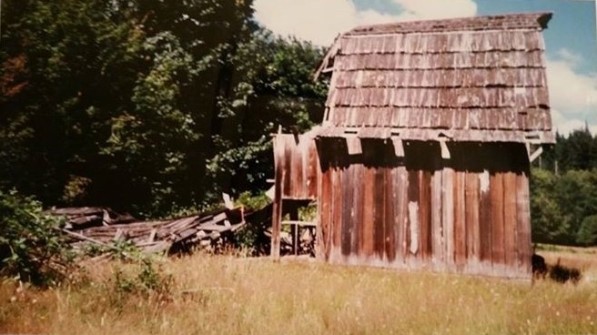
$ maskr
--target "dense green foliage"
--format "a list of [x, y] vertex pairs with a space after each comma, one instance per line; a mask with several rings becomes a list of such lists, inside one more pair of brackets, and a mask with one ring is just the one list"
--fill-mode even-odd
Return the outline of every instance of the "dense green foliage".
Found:
[[544, 153], [537, 162], [538, 167], [552, 171], [557, 174], [559, 172], [573, 170], [589, 170], [597, 168], [597, 138], [591, 134], [587, 126], [583, 128], [575, 130], [567, 136], [556, 134], [556, 146], [547, 147]]
[[538, 242], [579, 245], [597, 245], [597, 136], [593, 136], [586, 128], [574, 131], [567, 137], [558, 135], [556, 145], [548, 149], [543, 157], [536, 163], [537, 167], [532, 170], [531, 189], [531, 209], [534, 241]]
[[[264, 180], [274, 174], [269, 134], [280, 125], [287, 131], [302, 131], [321, 120], [326, 91], [325, 83], [312, 81], [312, 75], [324, 51], [300, 40], [276, 38], [253, 20], [252, 0], [187, 0], [181, 1], [141, 0], [3, 0], [0, 60], [0, 190], [16, 189], [23, 194], [33, 195], [47, 205], [101, 205], [143, 216], [163, 216], [190, 208], [200, 208], [217, 199], [223, 190], [237, 196], [243, 192], [260, 193], [268, 187]], [[597, 139], [584, 129], [562, 137], [537, 161], [532, 178], [532, 216], [535, 241], [586, 245], [595, 244], [597, 205]], [[28, 200], [22, 204], [27, 208], [32, 207]]]
[[285, 129], [297, 125], [301, 131], [321, 119], [326, 85], [311, 81], [312, 72], [323, 55], [321, 50], [301, 41], [277, 39], [253, 22], [251, 2], [234, 0], [141, 1], [58, 0], [54, 1], [6, 0], [1, 2], [3, 15], [0, 60], [0, 188], [7, 189], [14, 187], [26, 194], [32, 194], [47, 204], [99, 204], [144, 215], [161, 215], [182, 208], [205, 204], [224, 191], [235, 194], [245, 190], [258, 190], [265, 187], [265, 178], [271, 176], [272, 166], [269, 134], [282, 125]]
[[585, 245], [597, 245], [597, 215], [592, 215], [584, 218], [579, 229], [577, 233], [576, 240], [578, 244]]
[[6, 193], [0, 191], [0, 224], [2, 228], [0, 232], [0, 274], [7, 276], [15, 276], [24, 281], [29, 281], [39, 285], [47, 285], [64, 278], [71, 265], [71, 255], [59, 229], [62, 222], [58, 218], [43, 214], [40, 203], [29, 198], [20, 195], [14, 191]]

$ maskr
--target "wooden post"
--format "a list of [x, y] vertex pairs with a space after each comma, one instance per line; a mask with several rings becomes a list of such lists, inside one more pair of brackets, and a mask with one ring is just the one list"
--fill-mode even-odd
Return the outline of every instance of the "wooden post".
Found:
[[285, 178], [285, 162], [284, 151], [285, 147], [284, 143], [280, 143], [281, 139], [280, 137], [274, 137], [274, 151], [275, 167], [274, 190], [274, 195], [272, 213], [272, 218], [271, 247], [270, 254], [274, 261], [278, 261], [280, 257], [280, 238], [282, 213], [284, 180]]
[[298, 208], [297, 206], [294, 202], [290, 212], [290, 220], [295, 222], [291, 225], [292, 230], [293, 244], [293, 252], [295, 256], [298, 255], [299, 245], [299, 226], [297, 223], [299, 219], [298, 214]]
[[315, 241], [315, 251], [316, 259], [322, 260], [326, 259], [325, 246], [328, 245], [324, 239], [324, 232], [323, 225], [328, 223], [323, 220], [323, 215], [324, 211], [322, 201], [324, 192], [322, 188], [323, 186], [322, 181], [324, 174], [321, 168], [319, 160], [319, 156], [317, 142], [316, 143], [315, 149], [316, 157], [315, 155], [317, 170], [317, 176], [316, 180], [317, 186], [316, 190], [317, 198], [317, 221]]
[[272, 223], [271, 246], [271, 250], [270, 254], [272, 258], [277, 262], [280, 258], [280, 238], [281, 228], [282, 212], [283, 181], [285, 176], [285, 172], [281, 168], [276, 171], [275, 192], [272, 211]]

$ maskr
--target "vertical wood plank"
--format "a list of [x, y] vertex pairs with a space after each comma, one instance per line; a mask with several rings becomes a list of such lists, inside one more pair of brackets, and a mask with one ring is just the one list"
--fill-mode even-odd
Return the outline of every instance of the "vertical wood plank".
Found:
[[445, 256], [446, 254], [445, 262], [448, 269], [453, 270], [455, 258], [454, 245], [454, 201], [454, 169], [446, 166], [443, 170], [442, 181], [443, 185], [442, 198], [442, 220], [444, 229], [445, 243]]
[[353, 187], [352, 174], [353, 165], [338, 171], [341, 173], [341, 184], [334, 186], [339, 193], [337, 198], [338, 210], [338, 219], [341, 223], [341, 231], [342, 239], [341, 243], [342, 247], [342, 254], [346, 256], [350, 255], [353, 251], [351, 248], [351, 241], [353, 226], [354, 224], [352, 218], [352, 207], [353, 201], [352, 196], [353, 194], [352, 185]]
[[[331, 182], [330, 187], [330, 200], [331, 204], [330, 209], [330, 227], [333, 250], [337, 252], [338, 251], [342, 251], [342, 241], [343, 227], [341, 218], [342, 212], [342, 206], [338, 201], [342, 191], [337, 188], [340, 186], [341, 177], [339, 175], [339, 169], [336, 164], [330, 170], [330, 178]], [[339, 153], [335, 153], [336, 155]]]
[[[466, 175], [465, 207], [466, 215], [466, 236], [467, 246], [466, 253], [468, 261], [472, 264], [478, 264], [481, 245], [480, 234], [479, 209], [479, 176], [473, 172], [468, 172]], [[478, 269], [470, 269], [476, 273]]]
[[291, 157], [292, 165], [290, 170], [291, 172], [291, 185], [290, 183], [291, 191], [291, 198], [298, 198], [303, 196], [303, 169], [302, 150], [302, 146], [299, 141], [298, 145], [294, 139], [288, 141], [288, 147], [291, 151]]
[[496, 172], [491, 174], [490, 181], [491, 212], [492, 218], [491, 222], [492, 226], [491, 234], [492, 238], [492, 257], [494, 270], [494, 274], [501, 275], [503, 270], [503, 266], [505, 262], [504, 247], [504, 205], [503, 201], [504, 197], [503, 190], [503, 172]]
[[363, 212], [362, 218], [363, 226], [362, 237], [363, 241], [361, 255], [369, 257], [369, 256], [373, 255], [374, 241], [374, 206], [373, 201], [374, 197], [375, 171], [372, 167], [364, 167], [364, 177], [361, 182], [363, 183]]
[[465, 197], [465, 172], [461, 171], [455, 171], [454, 190], [454, 204], [455, 208], [454, 213], [454, 238], [455, 244], [454, 248], [455, 252], [455, 261], [457, 270], [462, 271], [466, 261], [466, 220]]
[[394, 211], [395, 221], [394, 231], [395, 235], [396, 251], [397, 258], [402, 262], [404, 262], [406, 258], [406, 235], [405, 230], [407, 217], [408, 197], [408, 174], [404, 164], [396, 168], [394, 187], [396, 188], [397, 198]]
[[376, 166], [374, 174], [374, 245], [374, 253], [379, 259], [383, 259], [385, 252], [385, 245], [384, 241], [385, 237], [385, 210], [384, 206], [386, 201], [385, 196], [385, 182], [384, 177], [386, 168], [382, 166]]
[[431, 200], [432, 214], [431, 218], [432, 252], [432, 257], [435, 267], [443, 268], [445, 264], [445, 247], [443, 225], [442, 219], [443, 215], [442, 202], [442, 188], [443, 184], [442, 179], [442, 169], [438, 169], [433, 172], [431, 186]]
[[315, 174], [316, 178], [314, 182], [315, 184], [315, 188], [312, 194], [316, 196], [317, 212], [316, 227], [315, 246], [316, 258], [320, 260], [329, 260], [329, 258], [325, 251], [325, 235], [323, 231], [323, 224], [322, 220], [323, 212], [322, 204], [325, 198], [323, 196], [322, 172], [317, 157], [317, 149], [316, 142], [312, 140], [312, 154], [315, 155]]
[[419, 205], [419, 215], [420, 237], [421, 258], [427, 261], [431, 258], [431, 181], [431, 171], [419, 171], [419, 197], [418, 201]]
[[396, 189], [394, 181], [395, 168], [388, 168], [384, 170], [385, 198], [384, 204], [385, 210], [385, 233], [384, 231], [385, 239], [385, 257], [391, 264], [396, 258], [396, 239], [394, 230], [396, 225], [396, 219], [394, 211], [397, 200], [395, 191]]
[[357, 256], [362, 254], [363, 236], [363, 219], [362, 221], [363, 213], [363, 196], [364, 186], [362, 182], [364, 174], [364, 166], [361, 164], [352, 164], [352, 178], [350, 187], [352, 188], [353, 192], [352, 196], [353, 200], [351, 211], [351, 221], [353, 224], [353, 231], [351, 237], [351, 246], [352, 254]]
[[309, 192], [309, 178], [310, 168], [309, 145], [311, 141], [307, 136], [300, 136], [301, 159], [302, 165], [301, 171], [302, 175], [302, 184], [301, 197], [304, 199], [308, 199], [310, 195]]
[[280, 136], [282, 146], [281, 144], [283, 154], [282, 157], [285, 171], [283, 181], [283, 197], [293, 198], [293, 189], [292, 176], [295, 169], [293, 165], [293, 151], [291, 146], [293, 145], [292, 141], [289, 136], [282, 136], [284, 135]]
[[516, 194], [517, 202], [517, 214], [518, 234], [517, 238], [518, 250], [518, 260], [521, 273], [530, 278], [531, 272], [531, 257], [532, 253], [531, 238], [530, 212], [529, 197], [529, 175], [527, 170], [525, 173], [521, 173], [516, 175], [517, 183], [517, 190]]
[[516, 272], [517, 262], [517, 245], [516, 241], [517, 231], [517, 189], [516, 174], [513, 172], [506, 172], [504, 176], [504, 237], [505, 261], [509, 272]]
[[318, 184], [318, 180], [320, 179], [319, 162], [316, 148], [314, 140], [310, 140], [309, 151], [309, 172], [308, 176], [309, 192], [309, 196], [316, 199]]
[[420, 210], [419, 199], [419, 181], [420, 173], [416, 170], [408, 170], [408, 194], [407, 217], [405, 230], [406, 254], [409, 257], [414, 258], [418, 258], [420, 253], [420, 233], [419, 214]]
[[333, 228], [331, 225], [331, 219], [332, 193], [331, 168], [328, 166], [322, 171], [321, 186], [320, 209], [321, 207], [320, 220], [321, 220], [320, 224], [322, 228], [322, 236], [321, 240], [323, 244], [323, 249], [325, 254], [325, 258], [329, 259], [331, 251], [335, 248], [339, 248], [339, 245], [334, 245], [333, 236]]
[[480, 238], [481, 242], [480, 255], [480, 259], [484, 262], [491, 264], [492, 260], [492, 244], [491, 231], [492, 223], [490, 189], [490, 176], [488, 171], [486, 170], [479, 174], [480, 198], [479, 206]]
[[337, 256], [341, 249], [341, 228], [342, 230], [341, 222], [337, 222], [337, 195], [338, 191], [336, 189], [338, 183], [337, 176], [337, 169], [336, 165], [330, 167], [328, 171], [329, 175], [329, 215], [328, 219], [329, 225], [331, 248], [330, 252], [335, 254]]

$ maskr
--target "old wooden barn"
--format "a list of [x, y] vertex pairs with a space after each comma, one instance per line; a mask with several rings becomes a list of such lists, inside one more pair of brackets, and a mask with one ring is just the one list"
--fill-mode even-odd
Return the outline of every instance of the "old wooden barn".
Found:
[[323, 125], [306, 136], [278, 135], [275, 139], [276, 172], [273, 251], [275, 256], [284, 199], [314, 198], [318, 205], [318, 256], [332, 263], [367, 265], [409, 269], [423, 269], [516, 278], [531, 278], [531, 244], [529, 190], [530, 161], [540, 153], [540, 144], [555, 142], [552, 130], [545, 70], [543, 31], [551, 17], [550, 13], [537, 13], [412, 22], [359, 27], [339, 36], [323, 61], [318, 73], [332, 73]]

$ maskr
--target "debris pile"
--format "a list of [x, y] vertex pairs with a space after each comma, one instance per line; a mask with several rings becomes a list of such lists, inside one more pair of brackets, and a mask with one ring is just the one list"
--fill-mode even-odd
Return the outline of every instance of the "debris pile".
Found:
[[69, 237], [74, 248], [79, 249], [91, 245], [112, 249], [120, 242], [129, 242], [144, 252], [151, 253], [169, 253], [187, 251], [197, 247], [211, 249], [223, 246], [234, 234], [237, 230], [245, 225], [245, 215], [242, 207], [221, 209], [196, 215], [172, 220], [152, 221], [139, 221], [128, 215], [121, 215], [105, 208], [85, 207], [81, 208], [65, 208], [50, 210], [49, 214], [66, 217], [67, 223], [63, 230]]
[[64, 216], [67, 221], [67, 226], [64, 228], [71, 230], [78, 230], [94, 226], [109, 225], [115, 223], [127, 223], [137, 221], [136, 219], [128, 214], [124, 215], [116, 213], [109, 208], [91, 207], [71, 207], [67, 208], [52, 209], [47, 213], [58, 216]]

